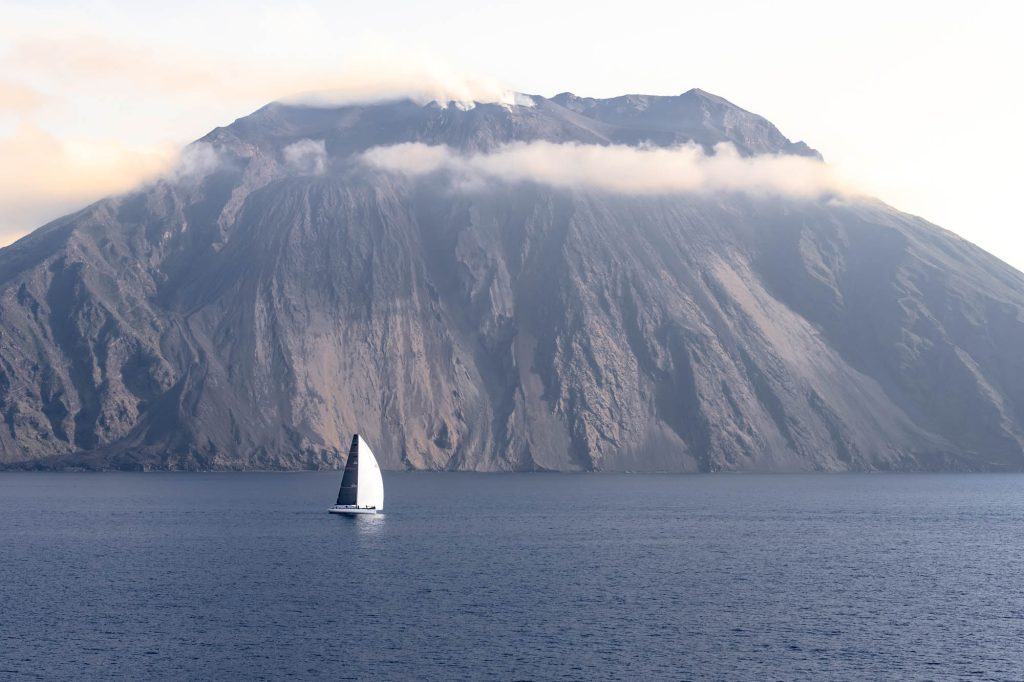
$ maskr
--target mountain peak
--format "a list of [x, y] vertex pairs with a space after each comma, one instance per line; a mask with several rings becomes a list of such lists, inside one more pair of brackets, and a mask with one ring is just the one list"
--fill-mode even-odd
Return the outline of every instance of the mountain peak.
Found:
[[730, 143], [742, 154], [790, 154], [817, 157], [816, 151], [786, 138], [769, 121], [698, 89], [676, 96], [632, 94], [603, 99], [579, 96], [567, 91], [550, 98], [511, 92], [505, 102], [490, 103], [453, 101], [418, 103], [408, 98], [368, 104], [313, 106], [280, 102], [261, 109], [218, 132], [218, 138], [225, 142], [234, 134], [239, 145], [282, 146], [304, 138], [324, 140], [329, 152], [336, 155], [357, 153], [376, 146], [415, 142], [433, 145], [443, 145], [467, 151], [491, 149], [514, 142], [547, 141], [561, 143], [673, 147], [689, 143], [699, 144], [710, 152], [718, 143]]
[[679, 95], [682, 97], [698, 97], [710, 100], [723, 102], [732, 105], [726, 100], [719, 96], [699, 88], [692, 88]]
[[564, 93], [523, 106], [494, 103], [461, 108], [406, 100], [332, 106], [274, 103], [211, 133], [193, 148], [195, 170], [101, 202], [34, 232], [0, 254], [0, 465], [168, 468], [316, 468], [340, 465], [349, 433], [371, 436], [387, 468], [494, 470], [847, 470], [1024, 469], [1024, 276], [959, 239], [885, 206], [723, 192], [615, 193], [532, 181], [457, 188], [442, 175], [392, 173], [354, 161], [369, 148], [413, 142], [478, 153], [518, 142], [661, 146], [733, 144], [741, 154], [813, 154], [764, 119], [701, 90], [670, 96], [634, 94], [600, 100]]

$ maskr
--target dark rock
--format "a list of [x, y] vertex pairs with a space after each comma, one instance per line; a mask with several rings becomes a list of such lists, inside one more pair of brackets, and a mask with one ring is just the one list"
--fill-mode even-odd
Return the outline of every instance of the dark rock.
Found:
[[[696, 89], [678, 97], [630, 96], [601, 101], [564, 94], [530, 108], [480, 104], [469, 111], [407, 102], [325, 109], [273, 104], [205, 137], [195, 153], [216, 153], [216, 163], [96, 204], [41, 228], [0, 253], [0, 464], [27, 468], [284, 469], [337, 467], [352, 431], [364, 433], [385, 467], [484, 470], [1020, 470], [1024, 462], [1024, 275], [956, 236], [878, 203], [768, 199], [728, 195], [634, 197], [522, 184], [469, 193], [454, 193], [437, 179], [408, 180], [358, 166], [351, 155], [376, 145], [413, 141], [484, 151], [510, 141], [536, 139], [604, 144], [734, 143], [741, 153], [818, 154], [801, 143], [792, 143], [766, 120]], [[289, 171], [283, 149], [304, 138], [324, 141], [330, 164], [321, 176]]]

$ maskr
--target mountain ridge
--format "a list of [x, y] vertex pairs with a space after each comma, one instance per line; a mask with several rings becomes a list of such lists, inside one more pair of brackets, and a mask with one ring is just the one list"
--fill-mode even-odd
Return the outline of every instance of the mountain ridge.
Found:
[[1014, 350], [1024, 343], [1024, 276], [961, 238], [874, 201], [683, 193], [638, 196], [520, 182], [473, 192], [456, 192], [442, 176], [407, 177], [366, 168], [358, 156], [373, 147], [419, 143], [484, 154], [511, 143], [537, 142], [660, 147], [733, 145], [741, 156], [784, 155], [821, 159], [817, 151], [783, 136], [770, 122], [701, 90], [674, 97], [627, 96], [600, 100], [563, 93], [527, 106], [481, 104], [464, 109], [405, 101], [330, 107], [272, 103], [199, 139], [172, 176], [49, 223], [0, 253], [0, 466], [26, 468], [281, 469], [338, 467], [350, 432], [367, 433], [386, 468], [483, 470], [792, 471], [823, 470], [1020, 470], [1024, 464], [1024, 363]]

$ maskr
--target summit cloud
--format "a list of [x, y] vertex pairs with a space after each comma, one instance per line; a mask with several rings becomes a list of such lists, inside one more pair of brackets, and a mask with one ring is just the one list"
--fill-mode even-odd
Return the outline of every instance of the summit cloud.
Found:
[[414, 177], [437, 173], [449, 173], [454, 185], [463, 189], [472, 189], [492, 182], [536, 182], [564, 188], [588, 189], [629, 194], [695, 193], [724, 191], [807, 199], [839, 194], [846, 195], [855, 193], [830, 166], [814, 158], [779, 154], [742, 156], [731, 143], [718, 143], [709, 155], [700, 145], [688, 144], [670, 148], [641, 147], [533, 141], [503, 145], [494, 151], [465, 154], [446, 146], [409, 143], [373, 148], [362, 154], [362, 161], [373, 167]]

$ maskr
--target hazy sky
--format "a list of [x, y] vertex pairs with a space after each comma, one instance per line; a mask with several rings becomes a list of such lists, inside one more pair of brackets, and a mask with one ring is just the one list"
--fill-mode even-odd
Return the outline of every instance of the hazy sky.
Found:
[[180, 0], [176, 3], [0, 1], [0, 243], [6, 243], [39, 224], [167, 168], [179, 146], [274, 99], [312, 89], [336, 87], [386, 93], [432, 81], [449, 91], [485, 92], [497, 85], [549, 96], [566, 90], [597, 97], [629, 93], [676, 94], [697, 86], [771, 119], [789, 138], [802, 140], [821, 151], [837, 172], [890, 203], [957, 232], [1018, 267], [1024, 269], [1024, 226], [1015, 202], [1022, 183], [1024, 100], [1022, 14], [1013, 2], [830, 2], [795, 0], [773, 2], [540, 1], [483, 3], [466, 0], [343, 2], [229, 2]]

